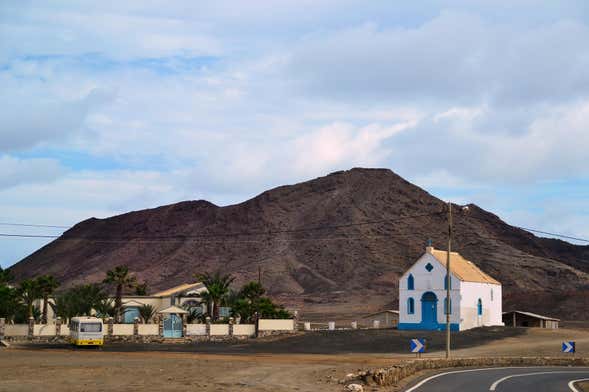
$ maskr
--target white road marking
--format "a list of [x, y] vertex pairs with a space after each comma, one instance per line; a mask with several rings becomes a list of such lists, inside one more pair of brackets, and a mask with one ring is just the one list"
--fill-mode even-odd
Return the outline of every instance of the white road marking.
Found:
[[481, 371], [485, 371], [503, 369], [510, 369], [527, 368], [531, 367], [492, 367], [490, 368], [485, 368], [473, 369], [454, 371], [439, 373], [435, 375], [429, 377], [421, 381], [417, 384], [409, 389], [404, 392], [412, 392], [431, 380], [439, 377], [451, 374], [462, 373]]
[[580, 373], [587, 373], [587, 371], [547, 371], [545, 372], [541, 372], [529, 373], [510, 375], [497, 380], [490, 386], [489, 391], [495, 391], [497, 386], [504, 381], [505, 381], [512, 378], [530, 376], [538, 375], [553, 374], [557, 374]]
[[577, 382], [585, 381], [589, 381], [589, 378], [584, 378], [586, 379], [579, 379], [573, 380], [568, 383], [568, 387], [569, 387], [571, 391], [576, 392], [582, 392], [573, 385]]

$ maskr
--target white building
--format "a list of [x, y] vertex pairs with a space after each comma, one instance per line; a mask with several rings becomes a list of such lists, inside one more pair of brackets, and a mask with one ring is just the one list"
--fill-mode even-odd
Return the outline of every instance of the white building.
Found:
[[[149, 295], [142, 296], [138, 295], [123, 295], [121, 299], [122, 300], [123, 314], [122, 323], [133, 323], [134, 318], [139, 316], [139, 308], [143, 305], [152, 305], [157, 312], [173, 306], [187, 307], [185, 306], [201, 307], [200, 300], [197, 295], [201, 292], [206, 291], [206, 287], [199, 281], [194, 283], [186, 283]], [[48, 303], [48, 318], [49, 322], [54, 322], [55, 316], [52, 304], [56, 303], [53, 298], [49, 298]], [[43, 303], [43, 299], [37, 299], [34, 305], [42, 310]], [[114, 302], [115, 298], [109, 297]]]
[[[432, 246], [428, 246], [425, 253], [401, 276], [399, 283], [399, 319], [398, 330], [446, 330], [446, 325], [445, 305], [446, 301], [446, 269], [447, 251], [435, 250]], [[503, 325], [502, 318], [502, 288], [500, 283], [482, 271], [473, 263], [465, 259], [459, 254], [451, 251], [451, 258], [450, 329], [456, 331], [485, 326]]]

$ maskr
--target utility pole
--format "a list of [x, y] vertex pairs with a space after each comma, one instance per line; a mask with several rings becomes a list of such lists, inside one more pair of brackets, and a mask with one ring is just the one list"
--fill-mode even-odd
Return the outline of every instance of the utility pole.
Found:
[[450, 355], [450, 344], [451, 340], [450, 327], [450, 320], [451, 304], [450, 300], [451, 278], [450, 272], [451, 254], [452, 228], [452, 203], [448, 201], [448, 243], [447, 254], [446, 277], [446, 301], [445, 305], [446, 319], [446, 359], [449, 359]]

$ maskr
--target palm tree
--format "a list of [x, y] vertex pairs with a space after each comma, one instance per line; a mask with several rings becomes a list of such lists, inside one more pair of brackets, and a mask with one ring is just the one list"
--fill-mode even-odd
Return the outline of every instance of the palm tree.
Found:
[[214, 300], [211, 295], [208, 291], [202, 291], [196, 295], [200, 300], [200, 301], [206, 305], [206, 315], [208, 315], [212, 317]]
[[238, 295], [238, 297], [244, 298], [248, 300], [253, 303], [257, 301], [264, 295], [266, 290], [264, 288], [259, 282], [251, 281], [243, 286]]
[[43, 324], [47, 324], [47, 320], [48, 300], [49, 296], [53, 294], [54, 290], [60, 285], [58, 281], [51, 275], [44, 275], [37, 278], [36, 280], [40, 290], [43, 301], [42, 316], [41, 321]]
[[77, 307], [75, 299], [71, 289], [55, 296], [53, 303], [50, 303], [50, 305], [53, 309], [54, 314], [59, 317], [67, 324], [70, 319], [78, 315]]
[[19, 300], [18, 291], [15, 289], [5, 284], [0, 284], [0, 318], [4, 318], [8, 321], [13, 320], [20, 306], [22, 306]]
[[135, 295], [140, 296], [147, 296], [148, 294], [148, 287], [147, 282], [142, 282], [144, 283], [136, 284], [135, 287]]
[[19, 286], [18, 291], [20, 299], [24, 302], [27, 308], [27, 314], [29, 319], [34, 316], [33, 309], [33, 305], [34, 301], [42, 297], [41, 291], [37, 281], [32, 279], [26, 279], [21, 282]]
[[152, 319], [156, 315], [156, 310], [153, 306], [148, 304], [144, 304], [138, 308], [139, 313], [141, 318], [142, 319], [144, 324], [147, 324], [151, 318]]
[[122, 296], [124, 288], [133, 288], [136, 284], [136, 280], [135, 276], [129, 274], [128, 267], [124, 265], [121, 265], [116, 267], [112, 270], [107, 271], [107, 275], [103, 282], [107, 284], [112, 284], [116, 286], [115, 305], [115, 319], [118, 324], [121, 320], [122, 300]]
[[100, 307], [107, 301], [107, 297], [100, 286], [95, 284], [86, 284], [73, 287], [57, 295], [54, 300], [55, 304], [50, 304], [53, 308], [56, 315], [66, 320], [76, 316], [92, 316], [93, 310], [100, 311], [104, 310]]
[[208, 311], [214, 321], [218, 318], [219, 306], [228, 294], [230, 290], [230, 286], [234, 279], [231, 275], [223, 275], [219, 270], [213, 274], [206, 273], [202, 274], [196, 274], [195, 277], [205, 285], [207, 292], [199, 293], [199, 297], [206, 303]]
[[94, 307], [94, 308], [96, 312], [97, 316], [102, 317], [100, 318], [112, 317], [116, 314], [114, 300], [113, 300], [109, 298], [104, 298], [100, 300], [99, 300]]

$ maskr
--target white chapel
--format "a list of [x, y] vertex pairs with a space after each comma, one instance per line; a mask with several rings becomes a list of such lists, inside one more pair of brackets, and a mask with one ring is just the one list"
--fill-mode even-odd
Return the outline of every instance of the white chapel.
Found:
[[[399, 284], [399, 320], [398, 329], [403, 330], [446, 330], [446, 268], [447, 252], [428, 246], [424, 254], [401, 276]], [[503, 325], [502, 318], [502, 288], [501, 283], [482, 271], [472, 262], [463, 258], [459, 253], [451, 252], [450, 257], [451, 276], [450, 311], [450, 330], [459, 331], [477, 327]]]

